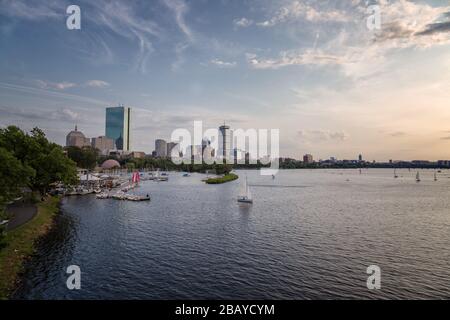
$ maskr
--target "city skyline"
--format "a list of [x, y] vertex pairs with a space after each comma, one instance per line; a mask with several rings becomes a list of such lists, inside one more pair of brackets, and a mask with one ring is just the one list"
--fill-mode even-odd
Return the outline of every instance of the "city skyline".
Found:
[[383, 24], [377, 32], [366, 29], [366, 1], [324, 1], [319, 4], [313, 1], [232, 1], [194, 2], [178, 0], [160, 0], [153, 3], [114, 1], [79, 2], [82, 14], [82, 30], [67, 30], [65, 25], [67, 1], [37, 2], [17, 0], [5, 2], [0, 11], [0, 66], [1, 126], [15, 124], [27, 130], [37, 126], [43, 128], [50, 139], [62, 145], [68, 131], [77, 125], [87, 137], [103, 136], [104, 108], [123, 102], [134, 110], [133, 149], [151, 154], [155, 138], [168, 139], [175, 128], [192, 128], [193, 120], [202, 120], [207, 127], [215, 128], [225, 120], [232, 128], [280, 128], [281, 157], [299, 158], [305, 154], [313, 154], [315, 159], [342, 158], [355, 159], [361, 153], [370, 161], [430, 159], [437, 160], [450, 158], [450, 65], [449, 6], [448, 1], [373, 1], [380, 5]]

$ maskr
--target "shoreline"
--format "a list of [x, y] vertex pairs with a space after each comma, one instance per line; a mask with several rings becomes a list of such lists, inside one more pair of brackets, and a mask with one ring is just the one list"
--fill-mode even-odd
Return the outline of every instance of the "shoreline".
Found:
[[34, 218], [26, 223], [7, 233], [4, 240], [5, 246], [0, 249], [0, 300], [7, 300], [13, 292], [24, 270], [25, 263], [35, 252], [37, 242], [50, 231], [53, 225], [55, 216], [60, 212], [60, 207], [61, 197], [49, 197], [44, 201], [37, 204], [38, 211]]

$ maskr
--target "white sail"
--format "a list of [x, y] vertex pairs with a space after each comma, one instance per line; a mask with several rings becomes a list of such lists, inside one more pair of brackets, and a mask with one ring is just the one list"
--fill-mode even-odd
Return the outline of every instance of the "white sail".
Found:
[[240, 195], [242, 197], [246, 197], [247, 195], [248, 190], [246, 189], [248, 188], [247, 185], [247, 177], [242, 184], [241, 186]]
[[251, 199], [250, 200], [252, 199], [250, 188], [247, 182], [247, 177], [246, 180], [246, 195], [247, 199]]

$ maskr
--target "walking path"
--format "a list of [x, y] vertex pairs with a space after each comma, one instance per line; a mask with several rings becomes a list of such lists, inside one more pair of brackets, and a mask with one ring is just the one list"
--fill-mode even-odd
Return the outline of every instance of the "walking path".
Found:
[[26, 223], [35, 217], [37, 213], [37, 207], [35, 204], [18, 202], [8, 206], [6, 209], [7, 214], [12, 217], [9, 221], [6, 227], [6, 231], [10, 231]]

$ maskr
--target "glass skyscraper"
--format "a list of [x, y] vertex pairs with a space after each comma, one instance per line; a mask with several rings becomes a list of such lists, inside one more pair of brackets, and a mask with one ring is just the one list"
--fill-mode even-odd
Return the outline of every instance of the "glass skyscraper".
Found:
[[117, 107], [106, 108], [106, 117], [105, 136], [115, 141], [116, 150], [131, 151], [130, 131], [131, 129], [131, 108], [123, 106], [122, 104]]

